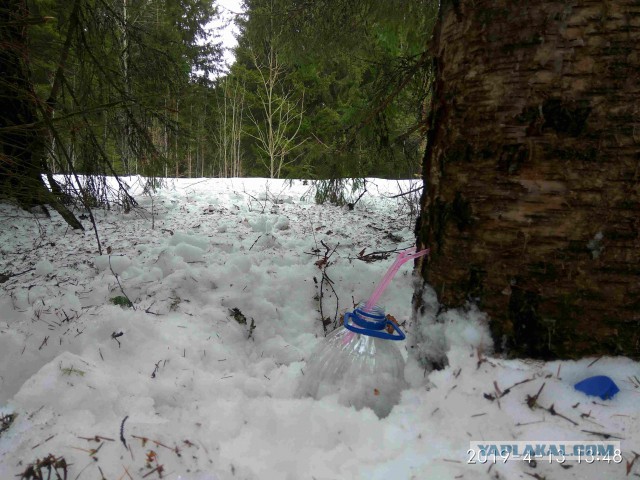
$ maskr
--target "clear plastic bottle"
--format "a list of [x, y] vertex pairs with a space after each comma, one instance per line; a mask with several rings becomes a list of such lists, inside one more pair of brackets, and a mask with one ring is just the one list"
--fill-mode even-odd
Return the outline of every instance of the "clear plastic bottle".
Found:
[[404, 340], [404, 334], [394, 325], [397, 335], [387, 333], [386, 328], [392, 323], [387, 320], [383, 307], [376, 306], [367, 311], [362, 303], [351, 313], [345, 315], [345, 325], [333, 331], [311, 356], [298, 389], [298, 397], [310, 396], [319, 399], [327, 395], [338, 394], [339, 402], [346, 406], [353, 406], [357, 409], [369, 407], [381, 418], [386, 417], [399, 401], [402, 390], [408, 386], [404, 378], [404, 359], [394, 340]]

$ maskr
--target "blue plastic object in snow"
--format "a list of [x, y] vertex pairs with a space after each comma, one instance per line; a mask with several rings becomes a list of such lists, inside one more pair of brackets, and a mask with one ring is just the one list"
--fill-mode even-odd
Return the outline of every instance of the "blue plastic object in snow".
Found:
[[[396, 324], [388, 320], [384, 314], [366, 312], [362, 306], [357, 308], [352, 312], [345, 313], [344, 320], [344, 327], [355, 333], [390, 340], [404, 340], [406, 337]], [[386, 328], [389, 324], [397, 333], [397, 335], [387, 333]]]
[[619, 389], [612, 379], [607, 376], [593, 376], [576, 383], [574, 388], [588, 395], [597, 396], [604, 400], [611, 399], [614, 395], [620, 391]]

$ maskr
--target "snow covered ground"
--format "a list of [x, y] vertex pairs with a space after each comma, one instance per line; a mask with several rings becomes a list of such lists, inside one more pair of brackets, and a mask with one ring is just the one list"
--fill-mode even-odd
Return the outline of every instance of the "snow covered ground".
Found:
[[[397, 182], [372, 179], [354, 210], [315, 203], [308, 184], [260, 179], [171, 180], [153, 195], [143, 194], [137, 178], [126, 178], [143, 209], [123, 211], [95, 211], [104, 254], [100, 256], [88, 219], [85, 232], [71, 231], [60, 218], [42, 219], [9, 206], [0, 206], [0, 479], [37, 478], [34, 465], [39, 460], [44, 479], [48, 468], [72, 479], [338, 479], [587, 479], [640, 477], [640, 371], [640, 364], [620, 357], [549, 363], [506, 360], [493, 356], [484, 315], [474, 309], [439, 314], [434, 291], [424, 290], [428, 307], [420, 318], [412, 318], [411, 299], [417, 281], [406, 264], [381, 300], [409, 337], [399, 345], [406, 360], [405, 377], [409, 385], [388, 417], [380, 419], [370, 410], [341, 406], [334, 395], [317, 400], [294, 395], [312, 351], [325, 338], [319, 308], [333, 322], [360, 300], [366, 300], [395, 257], [369, 262], [360, 259], [367, 254], [405, 249], [413, 244], [413, 227], [405, 200], [388, 198], [399, 191]], [[507, 460], [470, 463], [469, 442], [474, 441], [621, 441], [621, 456], [591, 463]], [[622, 390], [611, 400], [588, 397], [572, 388], [578, 380], [597, 374], [609, 375]], [[418, 359], [446, 352], [449, 364], [444, 370], [428, 372]]]

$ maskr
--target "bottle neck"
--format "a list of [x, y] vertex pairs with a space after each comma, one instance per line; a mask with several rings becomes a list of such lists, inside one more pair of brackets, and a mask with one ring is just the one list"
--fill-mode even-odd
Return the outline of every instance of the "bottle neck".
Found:
[[365, 303], [363, 302], [354, 310], [353, 321], [354, 323], [363, 328], [374, 330], [384, 330], [386, 323], [386, 317], [384, 308], [378, 305], [368, 309], [365, 308]]

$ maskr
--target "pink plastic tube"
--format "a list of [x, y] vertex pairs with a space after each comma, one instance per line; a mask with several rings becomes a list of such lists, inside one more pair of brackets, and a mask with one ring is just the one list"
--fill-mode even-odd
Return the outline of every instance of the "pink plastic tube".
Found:
[[425, 249], [415, 253], [415, 247], [412, 247], [400, 253], [394, 262], [384, 276], [365, 305], [365, 310], [370, 311], [375, 305], [401, 266], [408, 261], [425, 255], [429, 253], [429, 249]]
[[[408, 261], [425, 255], [429, 253], [429, 249], [425, 249], [415, 253], [415, 247], [412, 247], [400, 253], [394, 262], [385, 274], [381, 281], [365, 305], [365, 311], [370, 311], [375, 305], [401, 266]], [[344, 346], [352, 339], [355, 333], [350, 331], [344, 338], [342, 342]]]

